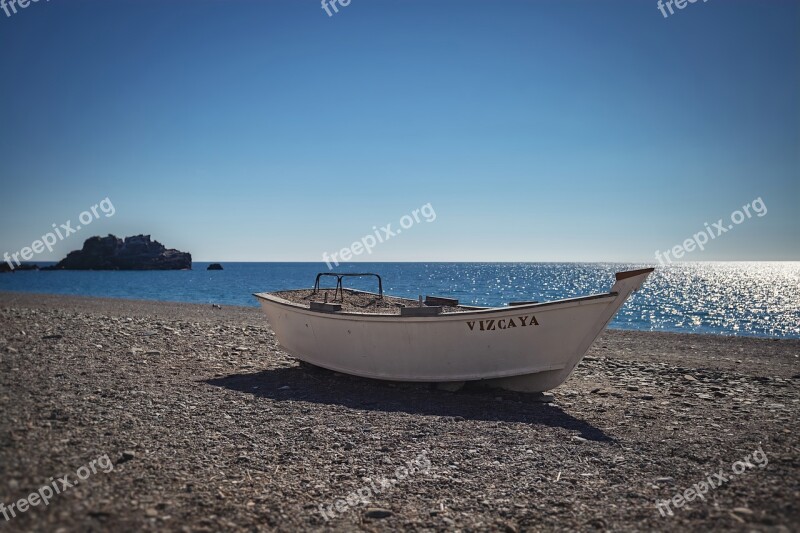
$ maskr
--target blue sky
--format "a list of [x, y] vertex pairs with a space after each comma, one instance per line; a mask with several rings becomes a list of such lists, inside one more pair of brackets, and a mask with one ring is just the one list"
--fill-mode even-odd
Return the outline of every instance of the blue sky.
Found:
[[107, 197], [114, 203], [114, 217], [101, 217], [33, 260], [57, 260], [94, 234], [149, 234], [168, 246], [191, 252], [196, 260], [313, 261], [352, 242], [430, 202], [437, 220], [418, 224], [358, 259], [382, 261], [655, 261], [654, 252], [672, 247], [759, 197], [768, 208], [768, 215], [748, 219], [685, 260], [800, 260], [800, 2], [716, 0], [691, 4], [665, 20], [654, 1], [538, 1], [354, 0], [329, 18], [317, 0], [255, 1], [53, 0], [33, 3], [9, 17], [0, 12], [0, 253], [18, 251], [45, 233]]

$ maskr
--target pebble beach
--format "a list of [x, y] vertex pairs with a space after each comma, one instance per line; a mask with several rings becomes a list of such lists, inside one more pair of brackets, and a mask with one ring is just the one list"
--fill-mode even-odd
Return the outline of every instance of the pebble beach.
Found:
[[[281, 350], [260, 309], [252, 308], [0, 292], [0, 503], [15, 511], [0, 515], [0, 531], [465, 531], [691, 531], [695, 530], [792, 531], [800, 530], [800, 341], [609, 330], [600, 337], [571, 378], [548, 398], [473, 387], [450, 393], [431, 385], [380, 382], [347, 376], [298, 363]], [[23, 510], [17, 502], [54, 484], [61, 491]]]

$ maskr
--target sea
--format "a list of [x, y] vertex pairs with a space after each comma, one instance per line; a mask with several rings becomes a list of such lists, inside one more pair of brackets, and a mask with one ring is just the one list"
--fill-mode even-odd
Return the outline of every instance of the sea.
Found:
[[[674, 264], [657, 268], [640, 290], [631, 297], [609, 325], [613, 329], [675, 332], [775, 338], [800, 338], [800, 262], [699, 262]], [[312, 287], [317, 273], [330, 271], [325, 263], [275, 262], [222, 262], [223, 271], [206, 271], [209, 263], [195, 262], [191, 271], [23, 271], [0, 274], [0, 290], [102, 297], [245, 306], [258, 306], [252, 293]], [[615, 272], [646, 267], [651, 265], [620, 263], [384, 263], [345, 263], [335, 269], [342, 272], [373, 272], [382, 275], [384, 293], [413, 298], [430, 295], [458, 298], [463, 304], [494, 306], [513, 301], [545, 301], [606, 292], [613, 286]], [[347, 278], [344, 286], [378, 292], [375, 278]], [[335, 278], [322, 278], [322, 287], [335, 287]]]

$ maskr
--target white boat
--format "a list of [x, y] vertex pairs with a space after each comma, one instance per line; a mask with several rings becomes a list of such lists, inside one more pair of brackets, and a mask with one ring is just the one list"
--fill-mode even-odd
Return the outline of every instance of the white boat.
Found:
[[[426, 306], [411, 300], [394, 298], [387, 304], [380, 286], [378, 294], [342, 289], [342, 275], [320, 274], [314, 289], [307, 289], [255, 294], [282, 348], [298, 360], [335, 371], [367, 378], [396, 381], [449, 383], [457, 386], [459, 382], [481, 381], [490, 386], [525, 392], [543, 392], [557, 387], [566, 381], [591, 346], [632, 292], [638, 289], [654, 268], [616, 273], [615, 283], [608, 293], [545, 302], [515, 303], [508, 306], [485, 308], [447, 305], [457, 302], [429, 298]], [[345, 302], [350, 298], [369, 299], [382, 307], [376, 310], [349, 310], [339, 302], [340, 295]], [[337, 288], [333, 292], [333, 301], [329, 302], [330, 292], [318, 287], [322, 275], [337, 275]]]

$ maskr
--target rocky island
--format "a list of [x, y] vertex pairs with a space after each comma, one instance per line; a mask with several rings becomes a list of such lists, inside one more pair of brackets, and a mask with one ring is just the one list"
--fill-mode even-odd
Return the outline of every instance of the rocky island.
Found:
[[12, 272], [19, 271], [38, 270], [41, 268], [36, 264], [31, 264], [23, 263], [14, 268], [10, 262], [2, 262], [0, 265], [0, 273]]
[[46, 268], [54, 270], [62, 269], [69, 270], [180, 270], [191, 269], [192, 265], [191, 254], [174, 249], [168, 249], [157, 241], [151, 240], [150, 235], [139, 235], [127, 237], [122, 239], [110, 234], [105, 237], [94, 236], [85, 241], [81, 250], [72, 251], [62, 260], [52, 267]]

